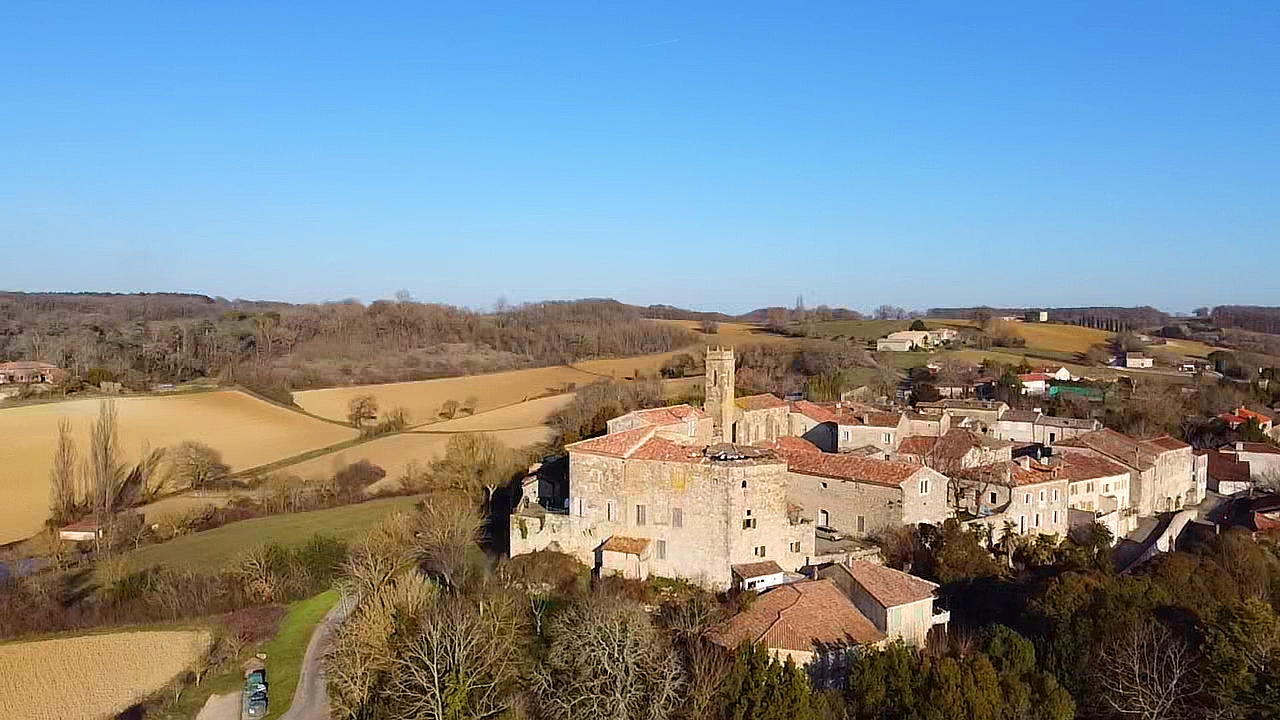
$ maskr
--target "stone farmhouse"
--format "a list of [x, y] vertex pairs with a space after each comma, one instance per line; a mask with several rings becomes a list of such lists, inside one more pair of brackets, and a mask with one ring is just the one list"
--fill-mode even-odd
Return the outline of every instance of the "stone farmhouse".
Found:
[[909, 330], [890, 333], [885, 337], [877, 340], [876, 350], [880, 352], [901, 352], [934, 347], [954, 339], [958, 336], [958, 331], [951, 328], [940, 328], [933, 330], [925, 330], [917, 331]]
[[967, 515], [974, 518], [969, 524], [986, 526], [996, 538], [1007, 525], [1021, 535], [1065, 535], [1069, 529], [1068, 482], [1056, 469], [1022, 456], [1015, 461], [1006, 460], [986, 465], [959, 469], [953, 475], [957, 498]]
[[18, 361], [14, 362], [0, 363], [0, 384], [53, 384], [58, 382], [64, 377], [65, 373], [55, 365], [43, 362], [33, 361]]
[[1238, 442], [1231, 446], [1222, 448], [1221, 452], [1232, 460], [1248, 463], [1250, 470], [1250, 476], [1254, 480], [1273, 478], [1280, 478], [1280, 448], [1265, 443], [1247, 442]]
[[1068, 501], [1073, 513], [1083, 514], [1079, 522], [1095, 522], [1106, 526], [1115, 538], [1121, 538], [1137, 528], [1137, 512], [1133, 508], [1130, 491], [1130, 470], [1125, 466], [1099, 454], [1093, 454], [1063, 450], [1050, 459], [1051, 466], [1059, 469], [1059, 476], [1069, 482]]
[[938, 586], [921, 578], [883, 566], [863, 561], [852, 561], [846, 564], [833, 564], [818, 571], [817, 577], [833, 581], [853, 603], [860, 613], [871, 621], [875, 628], [889, 640], [901, 640], [909, 645], [923, 646], [932, 627], [946, 624], [950, 618], [949, 612], [936, 610], [934, 605]]
[[899, 446], [895, 459], [906, 462], [925, 465], [945, 474], [955, 470], [989, 464], [1012, 459], [1012, 444], [962, 427], [948, 429], [942, 436], [922, 435], [908, 436]]
[[1081, 419], [1057, 417], [1045, 415], [1038, 410], [1005, 410], [991, 428], [991, 434], [998, 439], [1027, 443], [1038, 443], [1049, 447], [1060, 441], [1100, 429], [1102, 425], [1095, 419]]

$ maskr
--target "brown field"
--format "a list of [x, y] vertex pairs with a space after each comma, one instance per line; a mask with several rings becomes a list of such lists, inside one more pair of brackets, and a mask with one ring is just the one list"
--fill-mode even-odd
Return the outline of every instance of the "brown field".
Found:
[[[155, 449], [194, 439], [221, 450], [224, 461], [237, 471], [347, 440], [355, 435], [355, 431], [284, 409], [235, 390], [156, 397], [120, 397], [114, 401], [119, 417], [121, 446], [127, 457], [136, 458], [145, 440]], [[70, 418], [76, 430], [79, 449], [83, 458], [89, 428], [99, 409], [98, 399], [41, 404], [0, 410], [0, 499], [0, 544], [22, 539], [38, 532], [48, 515], [48, 475], [60, 418]]]
[[139, 507], [144, 516], [145, 522], [149, 524], [173, 522], [190, 512], [210, 507], [221, 507], [227, 505], [235, 495], [228, 492], [219, 493], [206, 493], [200, 496], [189, 494], [171, 496]]
[[435, 421], [442, 405], [450, 399], [461, 403], [473, 395], [478, 401], [477, 414], [547, 395], [564, 392], [564, 386], [570, 382], [580, 386], [601, 380], [599, 376], [567, 366], [552, 367], [470, 376], [421, 381], [312, 390], [293, 393], [295, 402], [305, 410], [319, 416], [339, 420], [345, 420], [350, 399], [359, 395], [372, 394], [384, 410], [398, 406], [407, 408], [411, 423], [417, 425]]
[[0, 645], [0, 718], [38, 720], [99, 720], [119, 712], [161, 688], [181, 672], [194, 665], [208, 647], [211, 636], [205, 631], [142, 631], [15, 643]]

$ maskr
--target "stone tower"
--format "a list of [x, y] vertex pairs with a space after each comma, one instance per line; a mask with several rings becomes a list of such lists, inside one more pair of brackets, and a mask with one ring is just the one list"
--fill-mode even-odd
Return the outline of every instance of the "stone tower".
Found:
[[713, 418], [714, 434], [727, 442], [733, 441], [731, 429], [735, 421], [736, 409], [734, 392], [735, 384], [735, 360], [733, 348], [707, 347], [705, 359], [705, 379], [704, 410]]

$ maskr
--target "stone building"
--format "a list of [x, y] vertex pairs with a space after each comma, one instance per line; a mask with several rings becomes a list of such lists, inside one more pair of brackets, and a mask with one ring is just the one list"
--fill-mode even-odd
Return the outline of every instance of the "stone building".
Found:
[[812, 443], [823, 452], [838, 452], [839, 416], [827, 407], [806, 401], [790, 402], [788, 417], [788, 435], [795, 437], [802, 438]]
[[710, 414], [685, 404], [675, 406], [636, 410], [607, 421], [607, 432], [611, 434], [646, 427], [655, 427], [663, 437], [679, 443], [708, 445], [712, 442], [714, 430], [713, 421]]
[[1068, 480], [1068, 502], [1070, 507], [1088, 521], [1098, 523], [1108, 527], [1114, 538], [1120, 539], [1137, 528], [1137, 512], [1132, 508], [1129, 488], [1130, 472], [1128, 468], [1099, 454], [1067, 450], [1061, 450], [1047, 461], [1050, 466], [1058, 469], [1059, 477]]
[[1050, 416], [1041, 414], [1034, 424], [1032, 441], [1047, 446], [1051, 446], [1061, 441], [1066, 440], [1101, 429], [1101, 423], [1095, 419], [1084, 419]]
[[751, 444], [775, 440], [789, 433], [789, 406], [787, 402], [771, 394], [759, 394], [736, 399], [737, 419], [727, 441], [742, 444]]
[[953, 473], [953, 497], [973, 519], [969, 525], [986, 525], [997, 539], [1008, 522], [1021, 535], [1043, 534], [1065, 536], [1069, 528], [1068, 481], [1053, 468], [1023, 456], [1015, 461], [1006, 461], [964, 469]]
[[1207, 461], [1194, 455], [1190, 445], [1168, 436], [1147, 440], [1136, 440], [1108, 428], [1085, 433], [1057, 444], [1061, 447], [1069, 447], [1102, 455], [1128, 468], [1130, 472], [1130, 503], [1140, 517], [1178, 510], [1185, 506], [1198, 504], [1205, 499], [1207, 479], [1206, 473]]
[[564, 552], [601, 571], [641, 577], [652, 575], [683, 578], [713, 589], [726, 589], [732, 584], [732, 565], [772, 560], [788, 572], [805, 566], [814, 554], [814, 525], [787, 513], [787, 463], [771, 450], [723, 444], [702, 447], [669, 440], [656, 425], [615, 433], [569, 445], [569, 499], [567, 515], [527, 506], [512, 516], [511, 551], [515, 555], [548, 548]]
[[950, 618], [949, 612], [935, 610], [934, 603], [938, 585], [918, 577], [880, 565], [863, 561], [852, 561], [846, 564], [833, 564], [818, 570], [817, 577], [834, 582], [857, 608], [889, 641], [900, 640], [909, 645], [923, 647], [933, 626], [946, 624]]
[[942, 437], [912, 436], [904, 439], [894, 457], [897, 461], [926, 465], [946, 475], [954, 470], [1012, 460], [1012, 446], [1010, 442], [986, 436], [965, 428], [951, 428]]
[[917, 410], [925, 414], [940, 415], [949, 415], [953, 426], [958, 425], [960, 420], [970, 420], [969, 426], [984, 433], [994, 426], [1009, 408], [1008, 404], [998, 401], [968, 399], [970, 400], [942, 400], [934, 402], [922, 402], [917, 405]]
[[43, 362], [33, 361], [17, 361], [13, 362], [0, 363], [0, 384], [53, 384], [59, 382], [65, 377], [65, 373], [55, 365]]
[[821, 526], [836, 528], [850, 535], [862, 537], [906, 524], [939, 524], [950, 515], [947, 500], [947, 477], [924, 466], [893, 462], [847, 454], [813, 453], [781, 446], [775, 452], [787, 461], [787, 500], [799, 509], [800, 516]]

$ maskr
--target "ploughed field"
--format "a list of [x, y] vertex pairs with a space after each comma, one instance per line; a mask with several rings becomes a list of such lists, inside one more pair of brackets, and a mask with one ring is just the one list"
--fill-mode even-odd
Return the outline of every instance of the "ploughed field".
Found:
[[180, 673], [194, 666], [209, 646], [210, 636], [206, 631], [138, 631], [0, 644], [0, 716], [9, 720], [100, 720], [120, 712], [161, 688]]
[[[222, 452], [223, 460], [234, 470], [246, 469], [354, 438], [356, 431], [271, 404], [236, 390], [178, 395], [115, 398], [121, 449], [128, 461], [136, 461], [145, 441], [153, 449], [193, 440], [207, 444]], [[87, 399], [0, 409], [0, 505], [0, 544], [22, 539], [38, 533], [49, 514], [49, 473], [57, 439], [59, 419], [71, 419], [80, 459], [86, 456], [89, 429], [99, 411], [99, 399]]]

